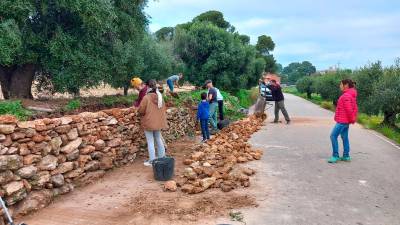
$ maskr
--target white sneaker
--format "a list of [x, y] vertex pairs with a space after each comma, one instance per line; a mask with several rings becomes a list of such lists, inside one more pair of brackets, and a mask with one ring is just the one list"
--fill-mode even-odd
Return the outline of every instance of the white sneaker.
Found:
[[144, 164], [144, 166], [148, 167], [152, 167], [152, 165], [150, 161], [145, 161]]

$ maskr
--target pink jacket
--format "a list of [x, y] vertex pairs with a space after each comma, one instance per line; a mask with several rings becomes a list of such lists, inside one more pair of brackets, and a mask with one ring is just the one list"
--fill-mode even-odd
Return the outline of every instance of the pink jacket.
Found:
[[357, 102], [357, 93], [356, 89], [352, 88], [349, 88], [341, 95], [337, 103], [336, 111], [335, 114], [335, 118], [334, 118], [337, 123], [351, 124], [356, 122], [357, 118], [358, 109]]

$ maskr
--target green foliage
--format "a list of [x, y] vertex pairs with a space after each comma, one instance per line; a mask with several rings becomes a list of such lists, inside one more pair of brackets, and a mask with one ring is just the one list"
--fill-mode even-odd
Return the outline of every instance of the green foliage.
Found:
[[288, 82], [291, 84], [295, 84], [301, 77], [308, 76], [316, 72], [316, 68], [311, 63], [307, 61], [303, 61], [302, 63], [297, 62], [291, 63], [282, 70], [282, 74], [287, 76], [288, 78]]
[[374, 64], [369, 65], [369, 67], [364, 68], [357, 73], [357, 87], [361, 86], [361, 90], [365, 90], [368, 82], [371, 88], [364, 93], [360, 93], [360, 99], [362, 104], [362, 108], [366, 113], [373, 114], [384, 113], [384, 123], [389, 126], [395, 127], [397, 115], [400, 114], [400, 59], [397, 59], [394, 65], [384, 69], [381, 67], [379, 62]]
[[1, 101], [0, 104], [0, 115], [4, 115], [6, 114], [13, 115], [22, 121], [27, 119], [28, 117], [32, 115], [32, 112], [22, 107], [21, 101]]
[[155, 32], [156, 37], [158, 41], [171, 41], [173, 39], [174, 35], [175, 28], [173, 27], [164, 27]]
[[206, 80], [211, 78], [217, 87], [223, 90], [234, 92], [242, 88], [248, 88], [254, 85], [254, 83], [259, 77], [263, 69], [263, 64], [266, 64], [261, 60], [255, 60], [256, 50], [254, 46], [248, 45], [244, 45], [238, 36], [229, 32], [210, 23], [204, 23], [194, 22], [189, 28], [185, 29], [178, 27], [176, 31], [175, 42], [175, 51], [185, 63], [187, 67], [186, 76], [191, 82], [199, 86]]
[[256, 101], [258, 96], [258, 88], [253, 88], [249, 90], [241, 89], [237, 92], [235, 96], [238, 98], [239, 102], [240, 105], [244, 108], [248, 108], [253, 105]]
[[208, 11], [199, 15], [193, 19], [193, 22], [209, 22], [218, 27], [226, 30], [227, 29], [231, 27], [230, 23], [224, 19], [224, 17], [222, 13], [218, 11]]
[[273, 51], [275, 47], [275, 44], [270, 36], [264, 35], [260, 36], [259, 35], [258, 40], [256, 45], [256, 49], [260, 52], [261, 55], [269, 55], [271, 51]]
[[296, 83], [296, 87], [299, 92], [302, 93], [306, 93], [308, 98], [311, 98], [311, 95], [314, 91], [314, 77], [308, 76], [307, 76], [300, 78]]
[[137, 95], [129, 95], [127, 96], [105, 96], [101, 99], [102, 103], [108, 107], [114, 107], [120, 105], [133, 105], [133, 102], [137, 99]]
[[246, 45], [250, 44], [250, 36], [246, 35], [239, 35], [239, 39], [241, 40], [242, 44]]
[[333, 101], [335, 104], [340, 95], [341, 95], [341, 91], [339, 87], [340, 83], [341, 80], [352, 77], [350, 76], [352, 75], [345, 71], [340, 70], [335, 72], [330, 72], [326, 74], [319, 76], [315, 77], [314, 88], [315, 92], [319, 94], [320, 94], [323, 99]]
[[82, 105], [80, 100], [78, 99], [72, 99], [74, 100], [70, 100], [67, 104], [66, 106], [65, 104], [64, 110], [69, 111], [71, 111], [79, 109], [81, 106]]
[[380, 61], [375, 63], [372, 63], [361, 68], [353, 73], [353, 77], [357, 84], [358, 97], [357, 99], [360, 106], [360, 110], [364, 112], [373, 113], [379, 113], [373, 102], [371, 98], [375, 92], [374, 88], [382, 76], [384, 72]]

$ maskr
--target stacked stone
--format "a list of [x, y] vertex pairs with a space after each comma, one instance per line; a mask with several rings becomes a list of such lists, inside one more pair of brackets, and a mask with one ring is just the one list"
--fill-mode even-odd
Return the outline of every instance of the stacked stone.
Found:
[[253, 116], [236, 122], [223, 130], [214, 137], [206, 144], [195, 146], [193, 148], [193, 152], [190, 156], [184, 160], [184, 164], [188, 166], [177, 180], [177, 184], [184, 193], [195, 194], [200, 193], [210, 188], [219, 188], [226, 193], [240, 186], [246, 187], [250, 186], [249, 176], [253, 175], [255, 171], [249, 168], [239, 166], [239, 164], [261, 159], [263, 152], [259, 150], [252, 149], [248, 141], [253, 133], [260, 129], [265, 117], [260, 117]]
[[[76, 115], [52, 119], [43, 119], [32, 121], [17, 121], [13, 116], [0, 116], [0, 194], [5, 200], [7, 204], [16, 210], [16, 214], [25, 214], [44, 206], [50, 202], [51, 198], [72, 191], [75, 186], [86, 184], [104, 175], [106, 171], [116, 166], [120, 166], [131, 162], [135, 159], [139, 146], [144, 140], [144, 134], [140, 127], [140, 118], [135, 109], [130, 108], [126, 109], [113, 109], [96, 112], [87, 112]], [[164, 134], [166, 141], [171, 141], [190, 132], [194, 127], [195, 122], [188, 109], [170, 109], [168, 115], [170, 129]]]

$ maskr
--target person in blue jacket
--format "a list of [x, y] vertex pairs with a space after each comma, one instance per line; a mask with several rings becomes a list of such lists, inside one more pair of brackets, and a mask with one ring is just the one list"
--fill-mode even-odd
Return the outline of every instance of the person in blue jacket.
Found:
[[201, 101], [198, 106], [197, 119], [198, 120], [200, 121], [203, 138], [202, 142], [206, 142], [209, 138], [210, 140], [210, 135], [208, 127], [208, 123], [210, 112], [209, 114], [210, 106], [207, 100], [207, 93], [203, 92], [202, 94], [201, 92]]

